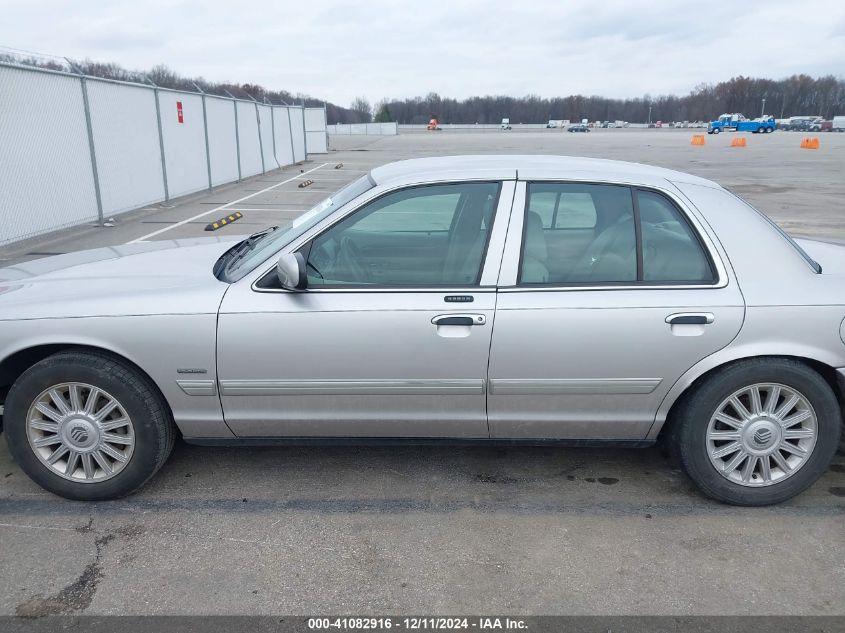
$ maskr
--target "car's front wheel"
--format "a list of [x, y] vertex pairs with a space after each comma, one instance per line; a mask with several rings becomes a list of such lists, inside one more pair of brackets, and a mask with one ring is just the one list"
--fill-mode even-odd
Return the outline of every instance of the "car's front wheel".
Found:
[[677, 412], [676, 448], [685, 471], [704, 493], [718, 500], [738, 505], [757, 506], [781, 502], [803, 492], [828, 469], [839, 440], [841, 412], [835, 394], [821, 375], [802, 363], [788, 359], [755, 359], [734, 364], [711, 375], [687, 397]]
[[149, 380], [131, 367], [108, 356], [85, 352], [61, 352], [45, 359], [31, 367], [15, 382], [6, 399], [4, 422], [10, 452], [21, 467], [34, 481], [49, 491], [67, 498], [81, 500], [100, 500], [120, 497], [135, 491], [154, 475], [172, 450], [176, 432], [168, 409]]

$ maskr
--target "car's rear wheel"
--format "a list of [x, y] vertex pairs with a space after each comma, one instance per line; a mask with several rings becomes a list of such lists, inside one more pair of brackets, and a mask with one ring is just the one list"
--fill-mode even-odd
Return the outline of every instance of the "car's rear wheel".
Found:
[[777, 503], [795, 496], [813, 484], [828, 468], [839, 440], [841, 412], [835, 394], [823, 377], [806, 365], [790, 359], [755, 359], [734, 364], [708, 377], [683, 403], [677, 413], [675, 438], [677, 452], [684, 470], [705, 494], [728, 503], [753, 506]]
[[155, 474], [172, 450], [176, 432], [170, 414], [161, 396], [147, 378], [129, 366], [107, 356], [89, 352], [62, 352], [46, 358], [29, 369], [15, 382], [6, 399], [4, 422], [8, 445], [13, 456], [21, 467], [34, 481], [55, 494], [76, 500], [100, 500], [120, 497], [135, 491]]

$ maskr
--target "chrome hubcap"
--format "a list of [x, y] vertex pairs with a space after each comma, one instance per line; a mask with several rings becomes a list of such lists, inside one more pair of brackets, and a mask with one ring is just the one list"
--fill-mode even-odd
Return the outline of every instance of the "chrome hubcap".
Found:
[[123, 406], [113, 396], [99, 388], [83, 383], [72, 382], [52, 386], [41, 393], [32, 404], [28, 413], [28, 437], [30, 446], [40, 461], [54, 473], [66, 479], [82, 483], [100, 482], [113, 477], [123, 470], [131, 458], [135, 442], [133, 425]]
[[790, 477], [802, 467], [812, 453], [817, 437], [817, 418], [808, 400], [798, 391], [784, 385], [772, 383], [759, 383], [741, 389], [732, 394], [721, 403], [709, 423], [706, 436], [708, 454], [712, 464], [723, 477], [741, 485], [757, 487], [771, 485]]

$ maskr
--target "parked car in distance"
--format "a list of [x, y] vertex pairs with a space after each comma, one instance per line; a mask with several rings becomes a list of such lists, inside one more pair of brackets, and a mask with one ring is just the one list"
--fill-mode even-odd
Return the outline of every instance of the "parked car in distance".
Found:
[[839, 440], [845, 359], [845, 246], [789, 239], [772, 221], [714, 182], [666, 169], [616, 161], [546, 156], [458, 156], [409, 160], [376, 168], [290, 223], [242, 238], [230, 237], [136, 243], [50, 257], [0, 269], [0, 379], [6, 439], [15, 461], [41, 487], [70, 499], [99, 500], [129, 494], [149, 480], [167, 459], [177, 434], [193, 444], [247, 446], [291, 442], [454, 442], [647, 446], [664, 443], [704, 494], [731, 504], [762, 505], [780, 502], [805, 490], [827, 470]]
[[815, 121], [820, 119], [817, 117], [792, 117], [789, 122], [786, 128], [789, 131], [795, 131], [804, 132], [809, 131]]
[[580, 123], [576, 123], [569, 126], [567, 129], [568, 132], [589, 132], [591, 131], [587, 124]]
[[832, 131], [833, 124], [831, 120], [818, 119], [810, 123], [809, 131], [814, 132], [827, 132]]
[[503, 118], [500, 125], [500, 129], [505, 130], [511, 130], [512, 128], [510, 124], [510, 120], [507, 118]]
[[831, 131], [841, 132], [845, 132], [845, 116], [834, 116], [831, 122]]

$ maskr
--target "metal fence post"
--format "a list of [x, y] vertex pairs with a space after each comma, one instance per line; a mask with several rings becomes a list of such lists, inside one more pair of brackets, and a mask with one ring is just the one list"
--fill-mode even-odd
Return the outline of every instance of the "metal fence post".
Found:
[[305, 155], [303, 160], [307, 160], [308, 149], [307, 146], [307, 131], [305, 119], [305, 103], [303, 100], [302, 111], [303, 132], [304, 152]]
[[229, 91], [224, 89], [224, 92], [232, 98], [233, 102], [235, 122], [236, 148], [238, 168], [238, 182], [242, 181], [242, 174], [240, 154], [239, 125], [238, 120], [237, 99]]
[[276, 143], [275, 120], [275, 106], [273, 106], [271, 101], [270, 105], [271, 115], [271, 129], [273, 145], [273, 156], [276, 162], [277, 167], [281, 167], [280, 162], [279, 164], [276, 148]]
[[256, 118], [258, 134], [260, 157], [261, 155], [262, 170], [262, 174], [266, 173], [265, 163], [263, 151], [263, 144], [261, 130], [261, 122], [259, 109], [257, 100], [249, 94], [248, 95], [254, 103]]
[[326, 140], [326, 149], [328, 152], [329, 146], [329, 141], [330, 139], [328, 131], [327, 114], [327, 107], [325, 101], [324, 103], [323, 109], [324, 113], [324, 125]]
[[204, 133], [206, 154], [208, 185], [209, 192], [212, 190], [212, 177], [210, 155], [208, 125], [206, 103], [206, 96], [203, 90], [194, 82], [194, 85], [201, 95], [202, 103], [203, 115]]
[[290, 113], [290, 107], [286, 106], [287, 113], [289, 125], [289, 135], [292, 153], [292, 157], [293, 165], [297, 163], [293, 138], [292, 121]]
[[159, 140], [162, 169], [164, 192], [164, 200], [169, 202], [168, 178], [167, 180], [166, 162], [165, 149], [163, 139], [163, 134], [159, 95], [159, 89], [148, 77], [147, 79], [153, 86], [155, 101]]
[[82, 74], [80, 77], [83, 100], [84, 112], [86, 123], [89, 148], [97, 209], [98, 219], [98, 224], [104, 224], [104, 217], [100, 186], [94, 141], [86, 77]]

